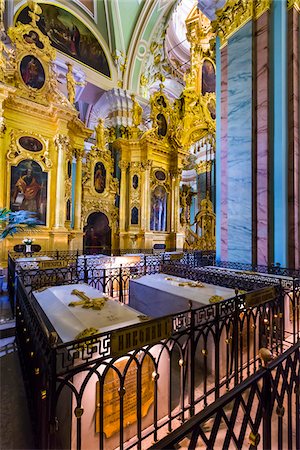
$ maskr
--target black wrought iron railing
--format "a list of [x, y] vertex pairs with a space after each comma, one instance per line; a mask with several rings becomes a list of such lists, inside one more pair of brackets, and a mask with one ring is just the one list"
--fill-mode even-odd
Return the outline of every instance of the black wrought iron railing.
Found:
[[264, 367], [260, 368], [257, 372], [190, 419], [172, 433], [166, 436], [157, 443], [151, 446], [150, 449], [171, 450], [181, 448], [181, 444], [188, 449], [202, 448], [213, 449], [240, 449], [245, 448], [271, 450], [275, 448], [282, 449], [296, 450], [300, 448], [300, 410], [299, 406], [300, 388], [300, 367], [299, 342]]
[[[244, 293], [222, 302], [175, 314], [158, 319], [171, 323], [171, 335], [142, 345], [134, 345], [130, 351], [124, 351], [117, 355], [112, 352], [113, 331], [102, 333], [70, 342], [63, 343], [59, 341], [54, 329], [41, 309], [32, 291], [50, 285], [78, 282], [101, 283], [101, 288], [117, 284], [117, 291], [130, 277], [142, 274], [145, 267], [139, 272], [130, 273], [131, 268], [124, 268], [116, 275], [112, 273], [100, 274], [99, 269], [87, 267], [81, 271], [75, 262], [66, 272], [55, 269], [44, 271], [37, 270], [20, 272], [17, 296], [17, 315], [16, 319], [17, 337], [28, 394], [34, 419], [38, 445], [45, 449], [70, 448], [82, 449], [91, 448], [148, 448], [198, 413], [209, 408], [231, 389], [236, 389], [241, 383], [248, 382], [251, 376], [256, 376], [254, 383], [260, 384], [262, 371], [260, 349], [266, 347], [269, 357], [278, 358], [299, 341], [299, 319], [300, 291], [299, 280], [294, 279], [290, 288], [284, 287], [272, 277], [275, 296], [252, 306], [247, 305]], [[159, 327], [156, 319], [123, 329], [124, 341], [154, 335]], [[233, 274], [227, 274], [222, 283], [235, 283], [235, 288], [240, 280]], [[207, 276], [206, 280], [220, 282], [219, 275], [201, 272], [201, 276]], [[220, 417], [226, 418], [221, 412], [213, 427], [212, 442], [220, 425]], [[191, 275], [190, 268], [181, 267], [181, 276]], [[244, 391], [240, 391], [236, 408], [240, 408]], [[248, 426], [252, 417], [251, 413], [243, 426]], [[261, 394], [251, 388], [248, 395]], [[250, 431], [256, 432], [255, 420]], [[234, 414], [229, 429], [233, 428]], [[164, 263], [164, 269], [173, 265]], [[247, 287], [255, 286], [257, 279]]]

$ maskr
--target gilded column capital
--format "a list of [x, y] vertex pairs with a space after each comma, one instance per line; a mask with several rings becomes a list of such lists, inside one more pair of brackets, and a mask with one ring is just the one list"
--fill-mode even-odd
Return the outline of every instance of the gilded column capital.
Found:
[[69, 139], [66, 135], [60, 134], [59, 134], [55, 136], [54, 141], [56, 146], [58, 150], [67, 151], [68, 148], [70, 143]]
[[130, 171], [140, 171], [142, 168], [142, 163], [140, 162], [134, 161], [136, 162], [130, 162]]
[[129, 165], [129, 162], [127, 161], [121, 160], [123, 161], [120, 161], [118, 165], [119, 165], [120, 170], [123, 171], [127, 169]]
[[142, 163], [141, 166], [141, 170], [150, 170], [152, 166], [153, 162], [152, 160], [147, 160], [147, 161]]
[[287, 7], [288, 9], [295, 8], [300, 14], [300, 0], [287, 0]]
[[171, 179], [173, 179], [180, 178], [182, 174], [182, 169], [176, 168], [178, 169], [173, 169], [170, 171], [170, 175]]
[[77, 160], [81, 160], [83, 158], [84, 154], [84, 149], [80, 148], [75, 148], [74, 151], [74, 155]]
[[223, 8], [216, 12], [217, 19], [212, 22], [213, 29], [219, 36], [221, 40], [221, 46], [226, 45], [229, 38], [251, 19], [257, 19], [266, 11], [270, 8], [272, 0], [228, 0]]

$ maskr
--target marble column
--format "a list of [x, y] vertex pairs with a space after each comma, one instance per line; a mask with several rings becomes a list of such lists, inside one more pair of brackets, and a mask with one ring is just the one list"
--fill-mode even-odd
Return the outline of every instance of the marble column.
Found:
[[227, 142], [228, 146], [227, 153], [227, 199], [228, 247], [228, 260], [248, 263], [252, 263], [252, 112], [252, 21], [249, 21], [228, 40], [228, 127]]
[[300, 48], [299, 37], [299, 25], [300, 15], [295, 6], [289, 8], [288, 15], [288, 240], [288, 263], [289, 267], [300, 268], [300, 203], [299, 199], [300, 193], [300, 180], [299, 176], [300, 168], [300, 153], [299, 130], [299, 89], [299, 78], [300, 74], [299, 61], [299, 52]]
[[228, 222], [227, 207], [228, 209], [227, 200], [227, 170], [228, 136], [228, 48], [227, 46], [221, 50], [221, 113], [220, 148], [217, 150], [218, 158], [221, 168], [218, 173], [220, 174], [220, 178], [218, 182], [221, 186], [220, 201], [221, 209], [221, 250], [220, 255], [222, 261], [228, 261]]
[[56, 193], [55, 216], [55, 221], [54, 228], [61, 229], [65, 229], [66, 208], [65, 199], [65, 182], [64, 182], [66, 174], [65, 171], [65, 167], [66, 155], [69, 144], [69, 140], [67, 136], [59, 134], [55, 138], [55, 144], [57, 149], [58, 157], [57, 161], [56, 186]]
[[75, 187], [74, 204], [74, 228], [77, 232], [81, 230], [81, 219], [82, 213], [81, 215], [82, 203], [82, 158], [84, 154], [84, 150], [82, 149], [75, 149], [76, 165]]
[[256, 118], [255, 116], [256, 124], [256, 198], [256, 260], [259, 265], [268, 265], [268, 249], [269, 205], [268, 199], [269, 195], [269, 178], [268, 174], [269, 168], [269, 138], [268, 134], [269, 130], [269, 43], [268, 41], [269, 13], [267, 10], [256, 22], [255, 44], [256, 50], [255, 54], [256, 88]]

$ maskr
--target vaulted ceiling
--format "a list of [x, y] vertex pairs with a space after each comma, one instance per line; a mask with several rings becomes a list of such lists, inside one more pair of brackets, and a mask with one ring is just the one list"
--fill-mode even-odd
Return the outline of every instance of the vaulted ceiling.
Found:
[[[87, 26], [97, 38], [103, 48], [111, 70], [111, 80], [88, 67], [84, 66], [77, 61], [73, 61], [75, 77], [80, 81], [84, 77], [87, 85], [83, 88], [78, 88], [76, 97], [81, 117], [89, 124], [89, 117], [96, 114], [92, 112], [94, 105], [98, 105], [105, 91], [117, 87], [137, 93], [141, 101], [148, 98], [152, 91], [158, 87], [159, 83], [163, 80], [168, 94], [172, 97], [179, 95], [183, 85], [183, 73], [186, 65], [189, 61], [189, 45], [185, 38], [184, 22], [186, 17], [197, 2], [197, 0], [37, 0], [39, 4], [47, 3], [56, 4], [70, 12]], [[225, 0], [198, 0], [198, 4], [200, 8], [210, 19], [214, 18], [215, 11], [224, 5]], [[14, 16], [25, 4], [26, 0], [7, 1], [7, 9], [8, 25], [13, 24]], [[62, 91], [66, 90], [64, 84], [66, 55], [58, 52], [57, 63]], [[176, 65], [182, 69], [177, 71]]]

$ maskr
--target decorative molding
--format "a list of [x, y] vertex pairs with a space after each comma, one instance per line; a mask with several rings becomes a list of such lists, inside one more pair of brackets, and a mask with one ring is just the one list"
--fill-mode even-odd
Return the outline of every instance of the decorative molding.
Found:
[[78, 160], [82, 159], [84, 155], [85, 151], [84, 153], [84, 149], [80, 148], [74, 148], [74, 157]]
[[62, 151], [67, 153], [70, 142], [68, 137], [62, 134], [59, 134], [55, 136], [54, 141], [58, 151]]
[[213, 28], [219, 36], [221, 40], [221, 48], [227, 44], [229, 38], [250, 20], [256, 20], [266, 11], [270, 9], [271, 3], [272, 0], [228, 0], [224, 7], [220, 10], [216, 12], [217, 19], [211, 23]]
[[[42, 135], [28, 131], [13, 129], [10, 133], [10, 142], [6, 156], [7, 160], [12, 162], [14, 165], [25, 159], [31, 159], [42, 165], [43, 170], [47, 170], [51, 168], [53, 164], [49, 156], [49, 141], [45, 139]], [[26, 136], [33, 137], [40, 141], [43, 146], [42, 150], [38, 152], [30, 151], [22, 147], [19, 143], [19, 137]]]
[[212, 169], [212, 161], [201, 161], [196, 167], [196, 171], [198, 175], [202, 173], [210, 172]]
[[119, 161], [118, 165], [121, 171], [126, 171], [129, 166], [129, 162], [127, 161], [121, 160], [123, 161]]
[[287, 0], [287, 7], [288, 9], [295, 8], [300, 14], [300, 0]]

